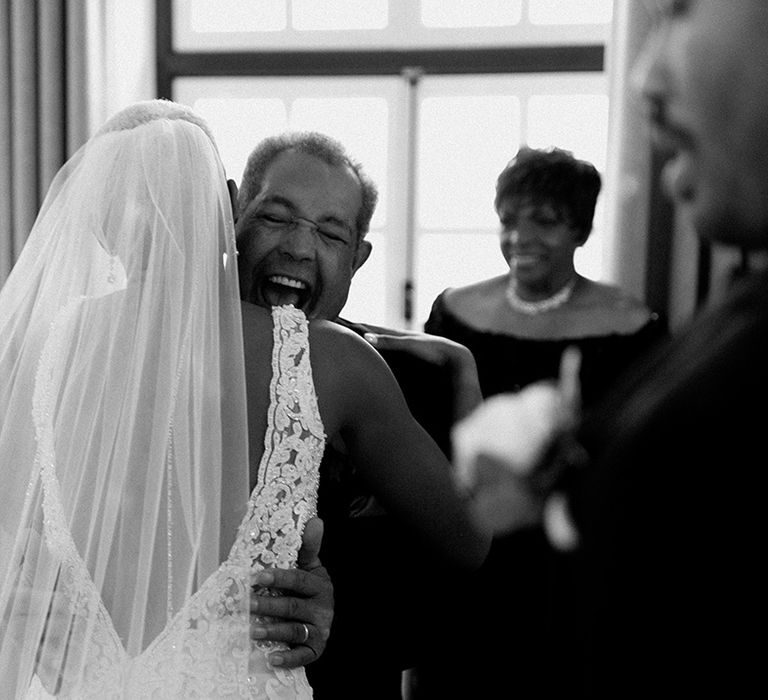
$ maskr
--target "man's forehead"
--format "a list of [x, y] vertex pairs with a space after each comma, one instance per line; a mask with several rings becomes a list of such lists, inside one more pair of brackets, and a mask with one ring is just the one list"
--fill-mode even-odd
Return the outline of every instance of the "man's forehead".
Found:
[[332, 164], [314, 155], [291, 149], [281, 153], [266, 167], [264, 175], [264, 185], [268, 184], [272, 186], [283, 184], [314, 190], [335, 186], [358, 193], [360, 189], [360, 184], [353, 170], [346, 164]]
[[259, 192], [253, 202], [275, 201], [299, 210], [308, 207], [312, 208], [315, 215], [321, 212], [330, 216], [355, 217], [362, 203], [362, 193], [359, 181], [352, 170], [346, 165], [331, 165], [312, 155], [293, 151], [286, 151], [280, 155], [266, 168]]

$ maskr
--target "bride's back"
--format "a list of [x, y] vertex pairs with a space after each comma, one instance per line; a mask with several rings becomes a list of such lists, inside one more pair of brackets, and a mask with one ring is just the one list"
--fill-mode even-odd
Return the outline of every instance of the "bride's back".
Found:
[[[414, 419], [395, 379], [385, 362], [372, 347], [353, 332], [330, 321], [314, 320], [309, 323], [310, 356], [313, 386], [326, 436], [347, 450], [376, 497], [433, 552], [458, 565], [474, 567], [483, 559], [488, 543], [471, 525], [461, 496], [450, 479], [450, 465], [441, 450]], [[259, 463], [264, 450], [264, 438], [269, 406], [269, 388], [273, 373], [271, 362], [273, 325], [268, 310], [243, 302], [242, 309], [251, 477], [251, 489], [255, 484]]]

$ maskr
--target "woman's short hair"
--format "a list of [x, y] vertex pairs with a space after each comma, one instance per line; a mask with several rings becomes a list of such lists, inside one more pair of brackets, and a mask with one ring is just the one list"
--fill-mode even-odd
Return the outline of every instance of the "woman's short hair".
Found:
[[575, 158], [572, 152], [560, 148], [538, 149], [523, 146], [498, 176], [496, 186], [495, 207], [498, 212], [502, 202], [512, 198], [529, 200], [536, 204], [547, 203], [554, 207], [566, 222], [581, 232], [585, 242], [591, 232], [596, 202], [601, 188], [601, 178], [593, 163]]

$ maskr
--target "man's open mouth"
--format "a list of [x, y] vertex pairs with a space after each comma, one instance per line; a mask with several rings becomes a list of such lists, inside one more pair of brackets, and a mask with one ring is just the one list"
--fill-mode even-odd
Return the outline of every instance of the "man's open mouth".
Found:
[[291, 304], [298, 308], [302, 309], [309, 299], [311, 294], [311, 289], [308, 283], [299, 279], [282, 275], [272, 275], [263, 283], [262, 288], [263, 297], [268, 304], [272, 306], [278, 306]]

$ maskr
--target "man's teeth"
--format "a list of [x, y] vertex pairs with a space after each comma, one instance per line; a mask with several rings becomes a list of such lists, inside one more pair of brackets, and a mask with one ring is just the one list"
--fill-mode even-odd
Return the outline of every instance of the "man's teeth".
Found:
[[297, 289], [302, 290], [306, 289], [306, 284], [302, 281], [287, 277], [283, 276], [272, 276], [269, 278], [270, 282]]

